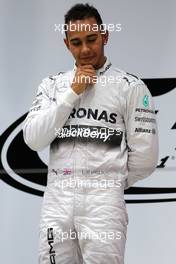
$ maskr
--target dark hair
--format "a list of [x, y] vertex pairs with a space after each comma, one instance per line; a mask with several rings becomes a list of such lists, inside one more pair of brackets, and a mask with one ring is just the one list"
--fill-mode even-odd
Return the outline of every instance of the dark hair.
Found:
[[98, 25], [99, 25], [103, 24], [102, 19], [97, 9], [93, 6], [87, 3], [85, 4], [77, 4], [72, 7], [68, 11], [65, 15], [65, 24], [69, 24], [70, 21], [82, 20], [83, 19], [93, 17], [95, 18]]

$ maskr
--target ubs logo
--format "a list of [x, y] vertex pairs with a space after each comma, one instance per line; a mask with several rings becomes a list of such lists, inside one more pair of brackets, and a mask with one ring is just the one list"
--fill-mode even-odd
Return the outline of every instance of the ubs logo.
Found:
[[[17, 189], [33, 195], [43, 196], [43, 195], [47, 181], [47, 165], [42, 161], [37, 152], [32, 151], [24, 142], [21, 127], [22, 129], [22, 124], [27, 114], [27, 112], [7, 128], [0, 137], [0, 176], [2, 181]], [[132, 187], [125, 192], [126, 203], [145, 203], [168, 202], [176, 201], [176, 187], [151, 187]], [[168, 174], [171, 173], [176, 173], [175, 158], [175, 153], [169, 153], [170, 149], [176, 152], [176, 145], [175, 147], [176, 140], [170, 140], [172, 146], [168, 147], [169, 143], [165, 140], [159, 144], [164, 144], [164, 148], [169, 152], [167, 153], [161, 154], [156, 171], [159, 174], [166, 175], [167, 181], [161, 186], [171, 185], [169, 186], [174, 186], [174, 184], [170, 184]], [[145, 79], [144, 81], [147, 85], [153, 96], [157, 97], [156, 100], [162, 98], [164, 103], [165, 98], [176, 91], [176, 78], [171, 78], [167, 79]], [[174, 117], [174, 113], [167, 114], [169, 121], [172, 125], [166, 129], [171, 137], [175, 138], [176, 120], [172, 120]], [[160, 111], [167, 112], [167, 108], [161, 100], [161, 105], [159, 111], [157, 111], [157, 116]], [[170, 102], [168, 102], [167, 107], [169, 106]], [[170, 97], [174, 100], [173, 96]], [[158, 176], [158, 182], [160, 179]], [[171, 197], [168, 198], [169, 194]]]

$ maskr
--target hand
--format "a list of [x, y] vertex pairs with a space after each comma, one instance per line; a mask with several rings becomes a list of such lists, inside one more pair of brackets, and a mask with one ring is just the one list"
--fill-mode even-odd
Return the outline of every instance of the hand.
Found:
[[85, 89], [86, 89], [89, 84], [94, 84], [95, 82], [96, 72], [93, 66], [91, 65], [79, 65], [76, 71], [71, 87], [75, 93], [79, 94], [83, 93]]

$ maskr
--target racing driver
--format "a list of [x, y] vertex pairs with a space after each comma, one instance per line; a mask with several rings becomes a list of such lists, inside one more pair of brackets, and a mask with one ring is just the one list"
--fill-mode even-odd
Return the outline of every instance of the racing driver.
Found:
[[153, 172], [156, 166], [158, 157], [158, 139], [154, 105], [151, 94], [146, 86], [139, 78], [114, 67], [104, 53], [104, 47], [108, 41], [108, 32], [104, 27], [101, 17], [96, 8], [87, 4], [76, 4], [65, 14], [65, 37], [64, 42], [76, 61], [72, 70], [52, 75], [44, 79], [39, 86], [36, 98], [25, 120], [23, 129], [24, 139], [27, 145], [34, 151], [40, 151], [50, 144], [50, 153], [48, 169], [48, 178], [42, 206], [40, 230], [39, 264], [123, 264], [128, 220], [128, 216], [124, 199], [124, 191], [138, 181], [147, 177]]

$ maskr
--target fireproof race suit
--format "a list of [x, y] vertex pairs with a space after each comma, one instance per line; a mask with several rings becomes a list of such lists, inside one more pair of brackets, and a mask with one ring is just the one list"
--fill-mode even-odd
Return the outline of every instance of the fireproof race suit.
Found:
[[40, 228], [40, 242], [39, 263], [46, 264], [52, 263], [73, 264], [102, 264], [106, 263], [117, 264], [124, 264], [124, 256], [128, 218], [124, 197], [124, 191], [137, 181], [145, 178], [151, 174], [156, 167], [158, 156], [158, 137], [154, 106], [151, 94], [145, 84], [139, 78], [115, 68], [107, 59], [102, 68], [96, 71], [96, 80], [93, 85], [89, 85], [83, 93], [78, 95], [70, 88], [77, 67], [70, 71], [45, 78], [40, 85], [34, 102], [24, 123], [23, 131], [26, 144], [37, 152], [50, 144], [50, 153], [48, 169], [48, 179], [43, 201]]

